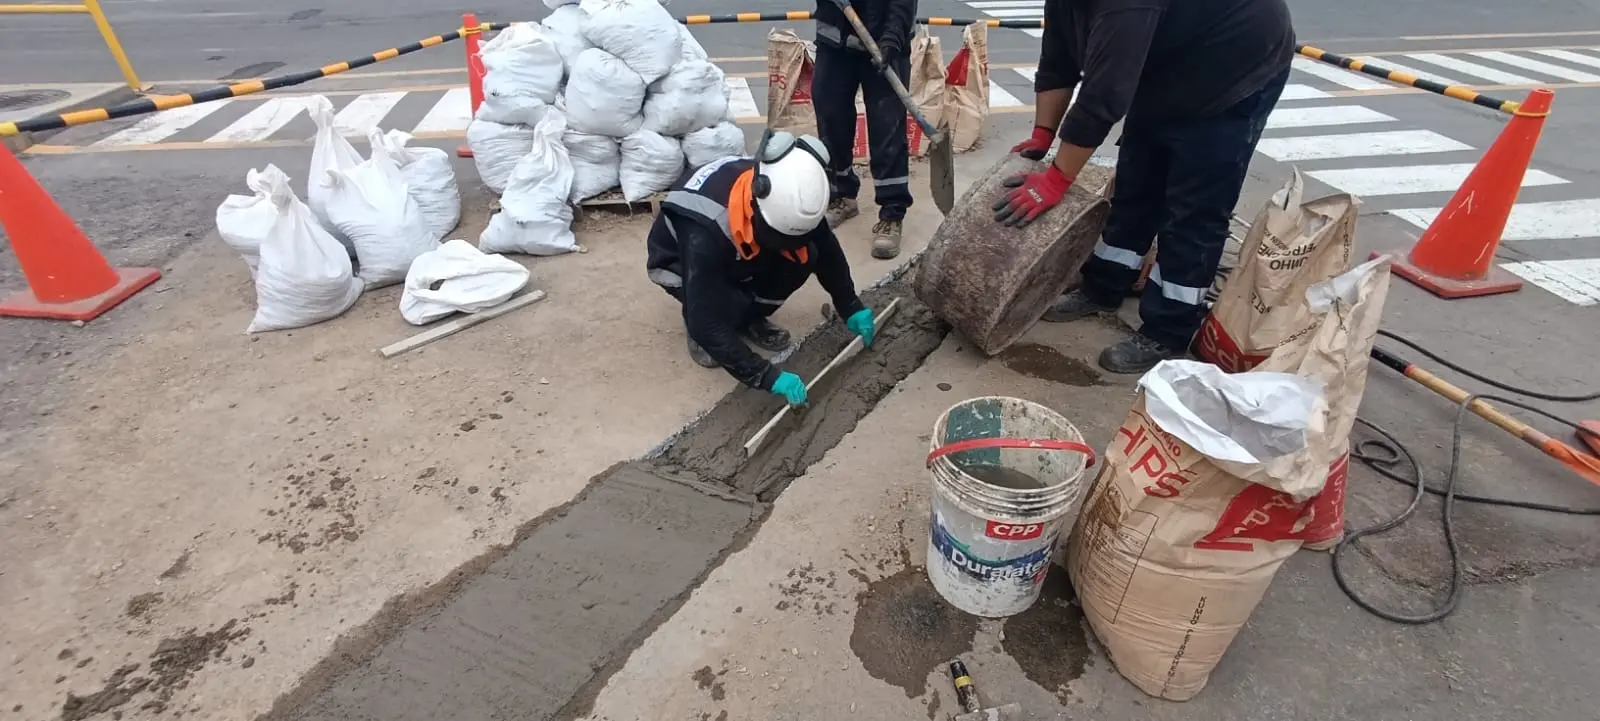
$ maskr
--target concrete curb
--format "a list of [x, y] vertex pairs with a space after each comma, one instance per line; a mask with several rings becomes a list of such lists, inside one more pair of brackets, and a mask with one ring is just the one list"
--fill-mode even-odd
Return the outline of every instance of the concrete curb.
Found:
[[[142, 95], [126, 87], [117, 87], [29, 119], [45, 117], [77, 111], [112, 106], [139, 98]], [[34, 133], [24, 132], [14, 136], [7, 136], [0, 139], [11, 152], [19, 154], [25, 151], [34, 144], [44, 141], [67, 129], [62, 128]]]

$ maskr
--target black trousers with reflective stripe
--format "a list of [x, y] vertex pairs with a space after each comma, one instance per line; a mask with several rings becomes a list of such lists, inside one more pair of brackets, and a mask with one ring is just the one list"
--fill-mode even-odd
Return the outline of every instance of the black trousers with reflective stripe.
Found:
[[1290, 73], [1287, 68], [1266, 87], [1219, 115], [1204, 118], [1156, 120], [1129, 118], [1121, 135], [1112, 208], [1102, 239], [1083, 269], [1083, 294], [1106, 307], [1119, 304], [1137, 279], [1144, 255], [1157, 243], [1156, 263], [1140, 301], [1141, 333], [1177, 351], [1186, 348], [1204, 317], [1203, 297], [1214, 278], [1227, 240], [1230, 217], [1237, 203], [1253, 152]]
[[[814, 258], [803, 264], [786, 260], [769, 263], [760, 272], [736, 285], [743, 292], [746, 302], [740, 322], [741, 327], [774, 314], [794, 292], [798, 291], [813, 276]], [[679, 285], [672, 285], [656, 282], [671, 296], [682, 304], [685, 300], [679, 272]]]
[[[867, 53], [819, 43], [812, 82], [812, 97], [820, 135], [831, 158], [830, 176], [834, 198], [857, 198], [861, 184], [852, 164], [856, 124], [855, 96], [859, 87], [865, 104], [870, 170], [874, 180], [874, 199], [880, 207], [880, 220], [902, 220], [913, 202], [908, 183], [909, 150], [907, 140], [907, 111], [884, 76], [875, 69]], [[909, 50], [903, 50], [885, 59], [903, 81], [909, 83]]]

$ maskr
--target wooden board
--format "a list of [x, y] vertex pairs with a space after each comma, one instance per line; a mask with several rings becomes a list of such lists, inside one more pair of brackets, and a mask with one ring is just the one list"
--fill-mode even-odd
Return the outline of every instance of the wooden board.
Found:
[[541, 290], [534, 290], [521, 296], [515, 297], [501, 304], [476, 313], [454, 319], [406, 339], [377, 350], [383, 358], [390, 358], [457, 333], [543, 299], [546, 294]]

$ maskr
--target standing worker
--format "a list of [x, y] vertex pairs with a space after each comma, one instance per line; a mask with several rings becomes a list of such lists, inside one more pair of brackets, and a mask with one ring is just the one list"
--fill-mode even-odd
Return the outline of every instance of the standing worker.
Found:
[[1163, 360], [1184, 352], [1204, 317], [1203, 297], [1212, 283], [1228, 236], [1229, 226], [1257, 142], [1286, 83], [1296, 44], [1285, 0], [1046, 0], [1043, 44], [1036, 77], [1036, 125], [1031, 137], [1012, 149], [1029, 159], [1042, 159], [1058, 135], [1062, 142], [1051, 167], [1006, 181], [1011, 190], [995, 206], [997, 221], [1022, 226], [1060, 202], [1079, 172], [1116, 123], [1124, 120], [1110, 215], [1102, 237], [1084, 267], [1082, 288], [1059, 298], [1044, 316], [1045, 321], [1066, 322], [1093, 315], [1114, 313], [1135, 282], [1153, 240], [1158, 254], [1140, 302], [1141, 327], [1135, 335], [1102, 351], [1098, 364], [1114, 373], [1141, 373]]
[[806, 403], [806, 386], [796, 374], [780, 370], [746, 346], [741, 336], [763, 349], [776, 352], [788, 347], [791, 335], [768, 318], [815, 273], [848, 327], [870, 347], [874, 336], [874, 316], [857, 295], [846, 256], [824, 218], [829, 195], [826, 149], [816, 137], [766, 132], [755, 159], [729, 156], [689, 171], [669, 189], [648, 235], [647, 276], [682, 304], [690, 357], [704, 368], [722, 367], [744, 384], [784, 397], [792, 406]]
[[[858, 88], [864, 96], [870, 167], [880, 219], [873, 227], [872, 256], [889, 260], [899, 254], [904, 216], [913, 202], [909, 187], [907, 110], [880, 71], [874, 67], [869, 53], [839, 6], [831, 0], [819, 0], [816, 13], [816, 59], [811, 89], [818, 130], [832, 160], [829, 165], [832, 200], [826, 215], [831, 228], [860, 214], [857, 199], [861, 183], [853, 168], [853, 149], [856, 126], [855, 100]], [[904, 82], [909, 82], [910, 57], [909, 46], [917, 8], [916, 0], [849, 0], [883, 54], [885, 63]]]

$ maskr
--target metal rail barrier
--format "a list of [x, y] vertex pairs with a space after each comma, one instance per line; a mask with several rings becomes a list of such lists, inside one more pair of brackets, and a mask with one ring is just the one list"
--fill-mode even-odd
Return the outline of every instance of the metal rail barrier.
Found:
[[1347, 57], [1328, 52], [1308, 45], [1298, 45], [1297, 52], [1306, 57], [1349, 70], [1363, 73], [1392, 82], [1435, 93], [1515, 116], [1522, 104], [1517, 101], [1503, 100], [1479, 93], [1465, 86], [1451, 85]]
[[109, 51], [120, 70], [128, 87], [136, 92], [144, 91], [145, 87], [141, 83], [112, 28], [101, 9], [99, 0], [83, 0], [82, 4], [0, 4], [0, 14], [87, 14], [91, 16]]

